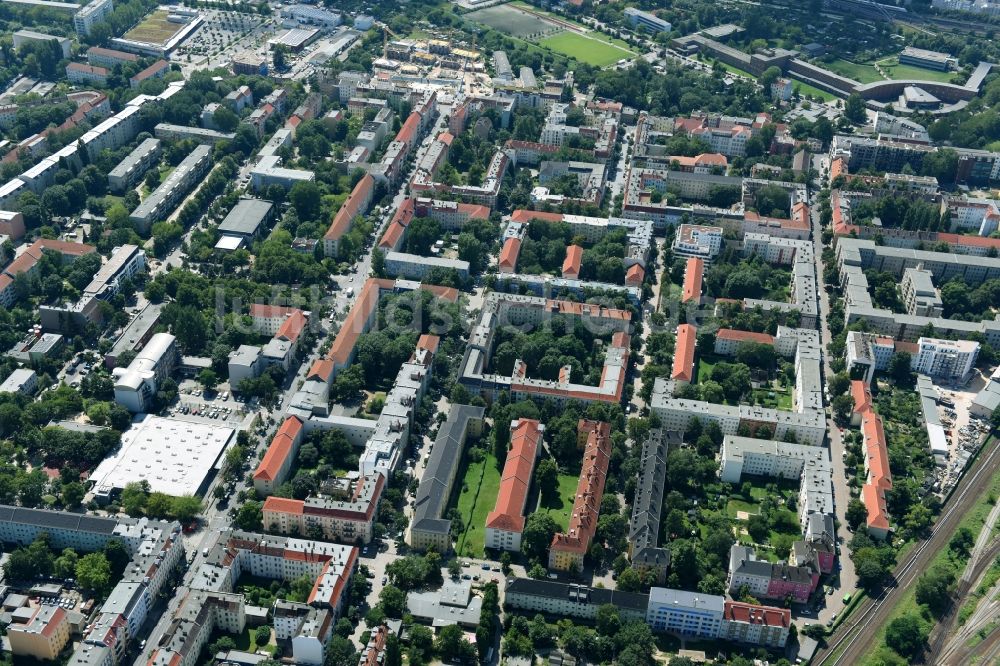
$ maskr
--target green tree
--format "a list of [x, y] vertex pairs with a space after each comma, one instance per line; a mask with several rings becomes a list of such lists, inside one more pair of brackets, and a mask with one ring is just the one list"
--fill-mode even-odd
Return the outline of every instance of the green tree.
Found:
[[528, 516], [522, 535], [521, 550], [529, 557], [542, 558], [547, 551], [554, 535], [558, 531], [558, 527], [551, 515], [545, 512], [535, 512]]
[[123, 511], [127, 514], [134, 517], [142, 515], [149, 497], [150, 487], [147, 481], [128, 483], [122, 491], [120, 498], [120, 505]]
[[262, 522], [263, 518], [262, 511], [262, 502], [256, 501], [249, 501], [240, 506], [234, 519], [234, 524], [240, 529], [250, 531], [259, 531], [262, 527]]
[[189, 495], [172, 498], [172, 503], [170, 515], [177, 520], [183, 523], [188, 523], [200, 513], [202, 509], [202, 502], [198, 497]]
[[61, 489], [61, 499], [64, 506], [68, 508], [75, 508], [81, 503], [85, 496], [86, 492], [85, 488], [82, 483], [75, 481], [63, 485]]
[[864, 503], [859, 498], [852, 498], [850, 501], [846, 510], [846, 520], [854, 531], [867, 520], [867, 509]]
[[392, 585], [387, 585], [379, 592], [379, 604], [382, 608], [387, 616], [393, 618], [402, 618], [406, 608], [406, 596], [404, 592], [398, 588]]
[[254, 640], [259, 649], [266, 645], [270, 642], [271, 632], [271, 627], [264, 625], [256, 627], [254, 634]]
[[77, 564], [79, 561], [79, 556], [73, 549], [67, 548], [62, 551], [59, 557], [55, 558], [53, 572], [58, 578], [65, 579], [75, 577]]
[[858, 93], [851, 93], [846, 100], [844, 106], [844, 116], [853, 123], [858, 124], [865, 122], [866, 116], [864, 101]]
[[595, 623], [598, 634], [605, 636], [615, 636], [621, 628], [621, 621], [618, 609], [614, 604], [603, 604], [596, 610], [596, 619]]
[[925, 605], [937, 617], [941, 617], [951, 604], [950, 590], [955, 578], [954, 572], [943, 566], [937, 566], [927, 573], [918, 578], [915, 592], [917, 602]]
[[102, 595], [111, 585], [111, 566], [106, 556], [100, 552], [85, 554], [78, 562], [76, 568], [76, 578], [79, 585], [86, 589]]
[[442, 627], [434, 644], [435, 651], [443, 661], [448, 662], [459, 660], [471, 659], [475, 657], [475, 647], [465, 639], [461, 627], [455, 624]]
[[545, 458], [538, 463], [535, 470], [535, 480], [543, 503], [547, 504], [557, 499], [559, 495], [558, 467], [552, 458]]
[[929, 630], [918, 616], [912, 612], [891, 621], [886, 627], [885, 636], [886, 644], [902, 656], [908, 658], [916, 658], [922, 653], [928, 636]]
[[198, 374], [198, 381], [206, 391], [213, 391], [218, 384], [220, 380], [217, 373], [212, 368], [203, 368]]
[[321, 192], [315, 182], [307, 181], [301, 181], [292, 186], [288, 196], [291, 203], [301, 221], [314, 221], [319, 217], [321, 210]]

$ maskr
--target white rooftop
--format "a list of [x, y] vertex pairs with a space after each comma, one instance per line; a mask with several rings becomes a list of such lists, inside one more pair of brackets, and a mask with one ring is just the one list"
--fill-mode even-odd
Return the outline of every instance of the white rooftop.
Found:
[[233, 428], [218, 425], [149, 415], [123, 434], [120, 448], [100, 463], [92, 476], [97, 488], [123, 488], [130, 482], [147, 480], [152, 490], [175, 496], [195, 495], [228, 444], [236, 434]]

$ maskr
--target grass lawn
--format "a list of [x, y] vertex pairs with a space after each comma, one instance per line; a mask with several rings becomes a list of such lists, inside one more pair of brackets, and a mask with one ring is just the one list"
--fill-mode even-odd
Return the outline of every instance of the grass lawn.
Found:
[[583, 35], [566, 31], [541, 40], [539, 45], [586, 63], [599, 67], [615, 64], [620, 59], [633, 57], [635, 53], [623, 47], [613, 44], [594, 34]]
[[708, 353], [701, 353], [697, 355], [697, 362], [696, 383], [702, 383], [709, 379], [712, 369], [718, 363], [726, 360], [722, 358]]
[[731, 518], [735, 519], [738, 512], [742, 511], [752, 515], [759, 514], [759, 506], [755, 503], [749, 502], [739, 499], [730, 499], [727, 503], [727, 515]]
[[872, 64], [855, 63], [842, 59], [837, 59], [829, 63], [821, 63], [821, 66], [829, 69], [838, 74], [858, 81], [862, 83], [868, 83], [884, 80]]
[[905, 79], [911, 79], [944, 82], [950, 82], [954, 73], [927, 69], [910, 65], [904, 65], [898, 64], [898, 59], [894, 57], [877, 62], [892, 79], [896, 80]]
[[797, 86], [799, 89], [801, 95], [808, 96], [817, 97], [825, 101], [831, 101], [839, 99], [834, 95], [797, 79], [792, 78], [793, 84], [793, 88]]
[[756, 404], [761, 405], [780, 410], [788, 411], [792, 411], [792, 398], [791, 391], [787, 389], [760, 388], [752, 390]]
[[484, 527], [488, 514], [495, 506], [500, 484], [500, 473], [493, 455], [489, 453], [484, 460], [477, 462], [468, 462], [465, 471], [458, 478], [464, 479], [457, 503], [458, 510], [466, 527], [465, 531], [457, 540], [456, 552], [463, 556], [478, 557], [483, 556], [485, 535]]
[[549, 503], [539, 501], [539, 509], [550, 514], [563, 532], [568, 528], [569, 520], [573, 505], [579, 480], [578, 475], [560, 474], [558, 478], [559, 497]]
[[266, 650], [273, 653], [274, 647], [269, 645], [257, 645], [255, 637], [255, 628], [248, 627], [240, 634], [236, 635], [226, 634], [234, 638], [236, 649], [252, 653], [254, 653], [258, 650]]
[[[977, 536], [993, 506], [987, 500], [1000, 494], [1000, 471], [993, 476], [989, 490], [977, 499], [975, 504], [968, 510], [956, 529], [967, 527]], [[915, 585], [902, 598], [897, 601], [892, 614], [880, 628], [873, 643], [874, 646], [860, 663], [870, 663], [878, 652], [883, 649], [889, 650], [884, 644], [885, 626], [894, 619], [910, 613], [922, 615], [915, 599]], [[956, 562], [950, 556], [950, 550], [944, 549], [938, 552], [926, 569], [930, 570], [939, 565], [952, 563], [960, 574], [966, 563], [967, 559]], [[901, 552], [898, 557], [898, 561], [904, 559], [905, 555]], [[989, 446], [994, 440], [990, 438], [984, 446]]]

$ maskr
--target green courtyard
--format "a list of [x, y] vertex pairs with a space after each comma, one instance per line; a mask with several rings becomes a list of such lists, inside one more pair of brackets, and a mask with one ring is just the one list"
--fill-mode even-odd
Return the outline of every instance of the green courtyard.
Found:
[[456, 553], [463, 556], [480, 557], [484, 556], [485, 525], [488, 514], [495, 506], [500, 484], [500, 472], [497, 467], [496, 458], [490, 453], [481, 460], [469, 462], [467, 453], [457, 478], [463, 480], [455, 505], [465, 527], [465, 531], [456, 540]]

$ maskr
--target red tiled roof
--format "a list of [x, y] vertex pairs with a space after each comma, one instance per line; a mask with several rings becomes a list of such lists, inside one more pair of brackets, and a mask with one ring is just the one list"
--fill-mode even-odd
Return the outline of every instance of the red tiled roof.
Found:
[[641, 285], [644, 279], [644, 270], [640, 264], [636, 263], [631, 266], [626, 272], [626, 277], [625, 282], [626, 286], [637, 286]]
[[513, 237], [506, 240], [501, 251], [499, 259], [499, 268], [506, 269], [509, 273], [515, 270], [520, 249], [521, 241]]
[[774, 345], [774, 337], [768, 334], [726, 328], [718, 329], [716, 337], [721, 339], [739, 342], [752, 342], [769, 345]]
[[287, 341], [293, 342], [297, 340], [304, 328], [307, 322], [307, 318], [301, 310], [295, 309], [291, 315], [282, 323], [274, 337]]
[[436, 140], [450, 147], [454, 139], [454, 135], [446, 131], [439, 134]]
[[689, 382], [693, 379], [695, 346], [697, 329], [689, 324], [682, 324], [677, 327], [675, 349], [671, 379], [677, 381], [684, 381]]
[[579, 277], [583, 254], [583, 248], [577, 245], [569, 245], [566, 250], [566, 254], [562, 268], [562, 277], [567, 278], [574, 279]]
[[133, 62], [139, 60], [139, 56], [137, 55], [121, 51], [94, 46], [88, 49], [87, 53], [89, 54], [101, 55], [119, 60]]
[[324, 240], [338, 240], [350, 230], [355, 217], [364, 214], [364, 210], [371, 198], [374, 187], [374, 178], [369, 174], [365, 174], [358, 182], [335, 215], [328, 230], [324, 236]]
[[809, 206], [804, 202], [799, 201], [792, 205], [791, 213], [792, 222], [798, 227], [808, 229], [809, 227]]
[[288, 416], [277, 431], [257, 469], [254, 474], [254, 478], [271, 481], [275, 480], [280, 471], [295, 445], [296, 440], [302, 435], [303, 424], [297, 417]]
[[717, 153], [704, 153], [694, 156], [672, 156], [668, 158], [668, 162], [676, 162], [683, 167], [692, 167], [717, 166], [728, 167], [728, 161], [725, 155]]
[[4, 269], [4, 273], [13, 276], [23, 273], [29, 272], [36, 264], [39, 259], [29, 253], [25, 252], [13, 261]]
[[848, 171], [846, 161], [841, 157], [836, 157], [831, 161], [830, 168], [830, 179], [832, 180], [841, 175], [847, 175]]
[[579, 420], [578, 425], [579, 434], [588, 433], [575, 499], [566, 533], [558, 533], [554, 535], [550, 549], [579, 553], [585, 553], [596, 531], [600, 506], [603, 495], [611, 451], [610, 432], [610, 423], [587, 420]]
[[542, 431], [539, 421], [530, 419], [521, 419], [511, 426], [511, 447], [508, 452], [501, 478], [501, 482], [494, 510], [488, 514], [485, 527], [520, 533], [524, 529], [525, 518], [523, 512], [542, 435]]
[[936, 240], [945, 242], [951, 245], [962, 245], [972, 247], [1000, 248], [1000, 238], [995, 238], [978, 236], [947, 233], [938, 233]]
[[325, 359], [317, 359], [309, 369], [306, 379], [317, 379], [329, 383], [333, 373], [334, 367], [333, 362]]
[[420, 114], [415, 111], [409, 115], [394, 139], [406, 144], [412, 146], [418, 134], [421, 118]]
[[297, 311], [297, 308], [286, 306], [271, 305], [254, 303], [250, 305], [249, 312], [251, 317], [271, 318], [286, 317]]
[[266, 512], [270, 511], [279, 513], [302, 514], [304, 507], [304, 501], [274, 496], [268, 496], [264, 502], [262, 510]]
[[71, 62], [66, 66], [67, 71], [76, 71], [84, 73], [106, 77], [109, 73], [109, 70], [103, 67], [89, 65], [75, 62]]
[[165, 60], [161, 59], [151, 65], [130, 78], [130, 82], [138, 83], [155, 76], [165, 71], [169, 70], [169, 63]]
[[440, 340], [439, 336], [428, 334], [423, 334], [418, 339], [416, 347], [420, 349], [425, 349], [435, 354], [439, 346]]
[[854, 404], [853, 413], [860, 413], [866, 412], [872, 409], [872, 403], [870, 391], [864, 381], [858, 380], [852, 380], [850, 386], [850, 391]]
[[862, 500], [866, 507], [868, 512], [866, 523], [869, 528], [884, 529], [889, 529], [888, 514], [884, 492], [872, 484], [865, 484], [862, 488]]
[[698, 257], [691, 257], [687, 259], [684, 277], [681, 302], [685, 303], [692, 300], [700, 301], [702, 293], [702, 284], [704, 269], [704, 260]]
[[397, 247], [399, 242], [404, 234], [406, 229], [413, 219], [415, 212], [415, 204], [414, 200], [410, 198], [406, 198], [395, 212], [390, 224], [380, 240], [379, 247], [385, 249], [391, 249]]
[[[338, 367], [344, 367], [349, 361], [358, 337], [365, 331], [370, 317], [378, 305], [380, 284], [384, 282], [376, 279], [369, 279], [362, 288], [356, 301], [347, 316], [326, 356], [331, 361]], [[386, 288], [391, 287], [392, 281], [385, 280]]]
[[550, 222], [559, 222], [563, 220], [563, 214], [548, 212], [523, 209], [516, 209], [511, 216], [511, 222], [528, 223], [534, 220], [538, 220]]
[[791, 613], [789, 609], [743, 603], [734, 601], [724, 601], [724, 607], [723, 618], [727, 620], [760, 625], [764, 626], [789, 628], [790, 624]]
[[65, 256], [82, 256], [91, 254], [96, 252], [96, 247], [91, 245], [52, 239], [39, 239], [33, 243], [29, 250], [37, 248], [43, 250], [49, 250], [58, 252]]

